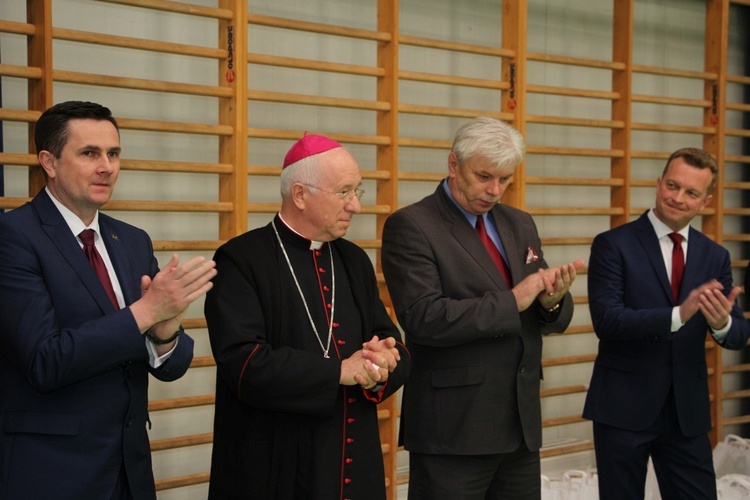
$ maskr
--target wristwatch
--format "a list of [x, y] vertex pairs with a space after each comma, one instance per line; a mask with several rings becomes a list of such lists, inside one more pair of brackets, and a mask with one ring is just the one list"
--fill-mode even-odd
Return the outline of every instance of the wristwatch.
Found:
[[162, 339], [158, 337], [153, 333], [152, 328], [148, 329], [144, 334], [149, 340], [149, 341], [156, 345], [163, 345], [171, 343], [175, 340], [181, 335], [182, 331], [178, 330], [170, 337], [166, 339]]

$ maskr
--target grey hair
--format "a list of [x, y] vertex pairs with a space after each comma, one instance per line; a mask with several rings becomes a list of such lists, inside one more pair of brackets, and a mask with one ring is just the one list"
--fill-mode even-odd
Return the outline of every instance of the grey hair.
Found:
[[317, 186], [320, 175], [318, 168], [318, 164], [317, 155], [312, 155], [301, 159], [283, 169], [280, 178], [280, 189], [281, 195], [284, 200], [291, 195], [291, 189], [294, 183]]
[[487, 117], [478, 117], [462, 125], [456, 132], [451, 150], [456, 154], [459, 165], [463, 165], [472, 157], [476, 155], [487, 159], [495, 168], [514, 167], [522, 162], [525, 154], [525, 144], [522, 134], [509, 124], [499, 120]]

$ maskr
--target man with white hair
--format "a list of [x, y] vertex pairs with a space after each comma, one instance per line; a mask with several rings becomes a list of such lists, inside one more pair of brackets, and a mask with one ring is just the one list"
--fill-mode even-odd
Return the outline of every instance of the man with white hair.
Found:
[[376, 405], [395, 392], [404, 383], [410, 368], [409, 356], [379, 297], [376, 279], [370, 259], [362, 249], [343, 239], [354, 215], [361, 211], [361, 175], [356, 161], [339, 143], [323, 136], [307, 135], [294, 144], [286, 156], [281, 176], [282, 208], [270, 224], [234, 238], [218, 249], [215, 257], [219, 274], [204, 304], [211, 344], [218, 368], [214, 438], [209, 499], [283, 499], [385, 498], [385, 479], [378, 428]]

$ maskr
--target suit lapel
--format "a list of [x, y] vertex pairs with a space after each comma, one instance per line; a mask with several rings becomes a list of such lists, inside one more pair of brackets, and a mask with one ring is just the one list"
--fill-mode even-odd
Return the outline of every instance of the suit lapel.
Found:
[[438, 187], [436, 192], [441, 215], [447, 229], [455, 240], [475, 263], [482, 268], [497, 286], [502, 289], [509, 289], [506, 283], [488, 252], [472, 227], [464, 216], [444, 191], [443, 182]]
[[511, 275], [512, 282], [517, 284], [518, 277], [523, 277], [523, 271], [521, 268], [521, 257], [518, 253], [518, 246], [514, 235], [510, 228], [510, 224], [505, 220], [503, 211], [499, 205], [496, 205], [491, 211], [493, 219], [506, 255], [506, 259]]
[[111, 312], [114, 308], [93, 268], [86, 257], [77, 240], [62, 216], [43, 189], [31, 202], [32, 206], [39, 216], [43, 230], [80, 279], [85, 287], [100, 306], [104, 312]]
[[110, 218], [100, 212], [99, 219], [100, 232], [116, 274], [123, 296], [126, 305], [131, 304], [140, 298], [140, 283], [132, 289], [128, 277], [132, 276], [130, 263], [131, 261], [120, 239], [120, 235], [114, 228]]
[[[674, 301], [672, 291], [666, 268], [664, 263], [664, 259], [659, 242], [653, 227], [646, 214], [643, 214], [636, 222], [637, 235], [640, 242], [643, 247], [660, 285], [666, 295], [673, 304]], [[683, 283], [683, 289], [685, 288]]]

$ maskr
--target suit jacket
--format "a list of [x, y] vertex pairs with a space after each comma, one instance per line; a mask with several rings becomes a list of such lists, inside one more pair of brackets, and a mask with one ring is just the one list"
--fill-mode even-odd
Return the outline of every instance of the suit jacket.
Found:
[[[592, 244], [588, 278], [589, 305], [594, 329], [599, 339], [599, 346], [583, 416], [600, 423], [633, 431], [644, 430], [656, 420], [671, 389], [674, 395], [681, 430], [687, 436], [698, 436], [711, 428], [705, 347], [708, 324], [699, 311], [677, 332], [671, 333], [671, 315], [675, 304], [656, 233], [646, 213], [639, 219], [598, 235]], [[713, 278], [721, 282], [726, 293], [733, 287], [729, 252], [691, 227], [688, 240], [687, 255], [681, 291], [680, 304], [692, 290]], [[722, 347], [738, 350], [746, 344], [750, 328], [736, 304], [732, 312], [732, 325]]]
[[[138, 499], [155, 498], [149, 443], [146, 431], [148, 372], [163, 380], [173, 380], [185, 373], [192, 358], [193, 340], [183, 334], [171, 358], [157, 369], [150, 368], [146, 344], [128, 307], [116, 311], [71, 230], [44, 190], [29, 203], [0, 217], [0, 405], [0, 499], [110, 499], [122, 466], [126, 470], [132, 495]], [[144, 231], [99, 213], [100, 230], [128, 305], [141, 297], [140, 277], [158, 272], [150, 240]]]
[[[390, 295], [412, 356], [412, 372], [404, 390], [401, 429], [404, 444], [409, 451], [433, 454], [489, 454], [515, 451], [523, 439], [531, 451], [541, 447], [541, 410], [539, 397], [541, 370], [542, 334], [563, 331], [569, 323], [573, 310], [572, 296], [566, 295], [558, 312], [548, 315], [537, 302], [520, 314], [514, 297], [475, 231], [440, 184], [435, 193], [415, 204], [397, 211], [387, 219], [383, 230], [382, 265]], [[491, 210], [505, 250], [514, 284], [546, 266], [535, 224], [528, 213], [500, 204]], [[526, 259], [530, 248], [539, 259]]]

